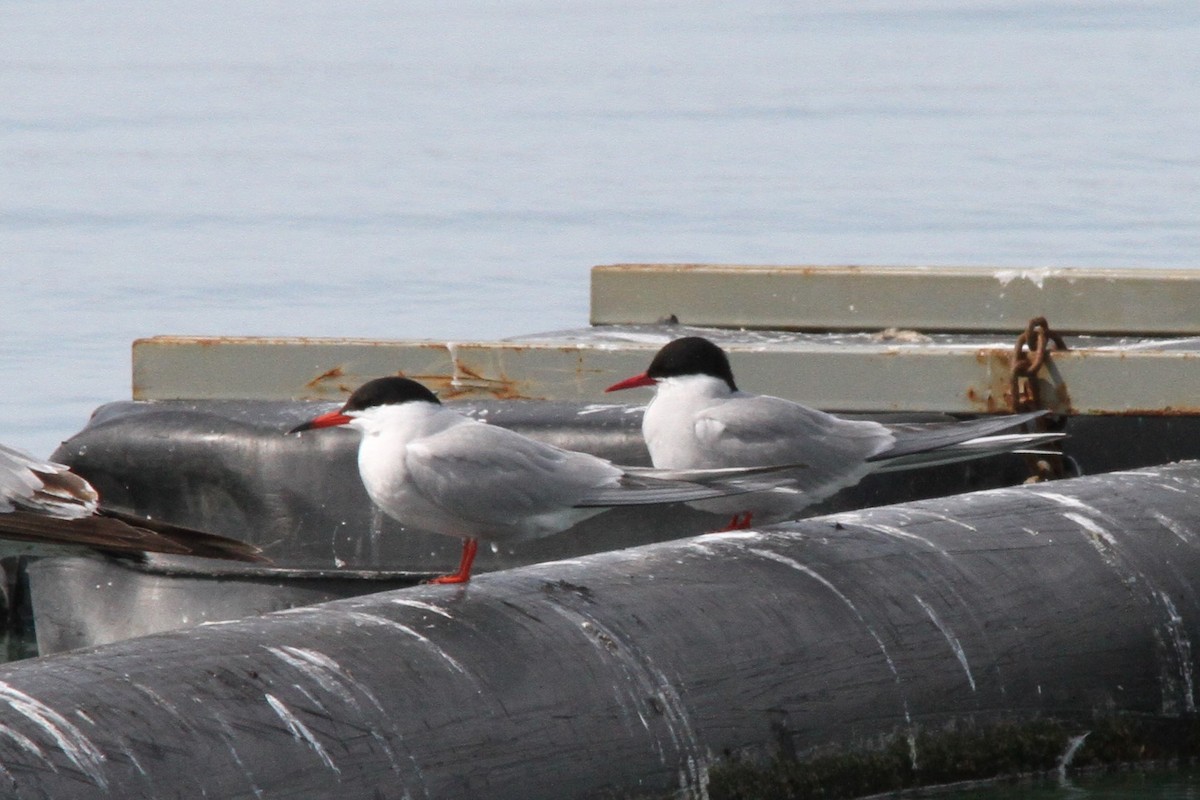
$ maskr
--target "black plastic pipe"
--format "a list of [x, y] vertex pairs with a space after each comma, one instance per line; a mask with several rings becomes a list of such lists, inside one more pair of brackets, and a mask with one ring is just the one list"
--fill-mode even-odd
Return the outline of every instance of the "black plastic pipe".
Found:
[[23, 798], [450, 798], [556, 798], [704, 792], [709, 771], [728, 757], [868, 749], [891, 736], [908, 739], [913, 769], [922, 766], [921, 733], [1033, 719], [1095, 719], [1119, 714], [1182, 718], [1195, 713], [1200, 610], [1200, 464], [1188, 463], [839, 514], [757, 531], [715, 534], [482, 575], [464, 587], [418, 587], [144, 638], [0, 668], [0, 795]]

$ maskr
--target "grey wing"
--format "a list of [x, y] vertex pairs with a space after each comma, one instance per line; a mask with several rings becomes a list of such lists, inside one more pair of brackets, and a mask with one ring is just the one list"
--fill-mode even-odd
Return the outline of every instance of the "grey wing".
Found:
[[854, 483], [874, 469], [867, 460], [891, 446], [894, 436], [885, 426], [869, 420], [848, 420], [780, 398], [737, 394], [727, 402], [713, 406], [697, 417], [695, 425], [697, 439], [706, 443], [713, 455], [707, 467], [752, 467], [803, 463], [804, 467], [792, 473], [792, 487], [815, 497]]
[[805, 469], [806, 465], [793, 463], [779, 466], [680, 470], [624, 466], [625, 474], [617, 486], [603, 488], [590, 494], [577, 505], [580, 507], [593, 507], [660, 504], [696, 501], [766, 491], [795, 485], [795, 471]]
[[1016, 415], [1006, 415], [949, 423], [894, 425], [889, 427], [897, 438], [894, 446], [873, 458], [881, 472], [901, 470], [950, 463], [1006, 453], [1037, 453], [1039, 449], [1065, 437], [1063, 432], [1023, 432], [1014, 429], [1049, 413], [1043, 410]]
[[817, 471], [828, 469], [830, 461], [865, 460], [891, 446], [894, 436], [880, 423], [862, 420], [848, 420], [780, 398], [773, 397], [735, 394], [729, 401], [714, 405], [697, 415], [694, 426], [697, 439], [724, 455], [723, 463], [708, 465], [715, 467], [753, 467], [802, 462]]
[[575, 503], [576, 508], [591, 508], [642, 505], [654, 505], [696, 501], [766, 490], [787, 481], [782, 481], [772, 484], [762, 480], [754, 483], [716, 482], [705, 484], [658, 478], [648, 475], [631, 472], [622, 477], [616, 485], [601, 487], [590, 492]]
[[926, 453], [960, 444], [976, 438], [1008, 432], [1049, 413], [1043, 410], [1021, 414], [984, 417], [976, 420], [889, 426], [896, 439], [893, 445], [873, 458], [873, 460], [891, 459]]
[[484, 424], [455, 426], [407, 446], [405, 462], [414, 485], [426, 500], [461, 517], [479, 522], [491, 523], [573, 507], [598, 487], [615, 484], [623, 472], [605, 460], [586, 454], [566, 450], [533, 440], [506, 429]]
[[37, 458], [16, 448], [0, 445], [0, 513], [24, 510], [67, 519], [79, 518], [91, 515], [97, 510], [99, 496], [87, 481], [71, 472], [67, 466]]

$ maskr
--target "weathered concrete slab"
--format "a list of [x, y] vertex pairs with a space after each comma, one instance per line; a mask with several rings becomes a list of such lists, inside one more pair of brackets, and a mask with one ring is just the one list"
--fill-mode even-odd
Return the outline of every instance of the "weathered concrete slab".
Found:
[[[134, 400], [201, 399], [343, 400], [354, 387], [380, 375], [403, 374], [423, 381], [447, 399], [541, 399], [580, 402], [612, 402], [603, 390], [615, 381], [644, 370], [657, 349], [675, 337], [694, 334], [709, 336], [729, 352], [740, 385], [748, 390], [788, 397], [825, 410], [863, 413], [929, 411], [952, 413], [984, 413], [1007, 409], [1011, 350], [1025, 320], [1008, 335], [827, 334], [733, 331], [670, 325], [601, 328], [539, 335], [498, 342], [438, 342], [157, 337], [133, 343]], [[1131, 340], [1077, 336], [1068, 342], [1072, 350], [1053, 356], [1053, 367], [1042, 372], [1043, 394], [1060, 411], [1080, 414], [1197, 413], [1200, 394], [1200, 338]]]
[[925, 331], [991, 332], [1023, 328], [1030, 317], [1047, 316], [1058, 331], [1075, 334], [1179, 336], [1200, 334], [1200, 276], [1195, 269], [1042, 268], [819, 266], [724, 265], [720, 264], [619, 264], [595, 267], [592, 273], [591, 322], [596, 325], [654, 323], [672, 316], [689, 325], [752, 329], [869, 331], [895, 327]]

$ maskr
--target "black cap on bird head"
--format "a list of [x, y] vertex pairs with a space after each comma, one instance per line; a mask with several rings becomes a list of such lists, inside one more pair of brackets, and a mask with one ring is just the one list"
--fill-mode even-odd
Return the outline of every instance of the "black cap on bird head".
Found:
[[706, 375], [718, 378], [724, 381], [732, 391], [738, 391], [727, 355], [720, 347], [703, 337], [692, 336], [674, 340], [663, 347], [655, 356], [645, 374], [653, 379], [691, 375]]
[[354, 419], [349, 413], [387, 405], [395, 405], [416, 401], [421, 401], [440, 404], [435, 395], [420, 383], [406, 378], [391, 376], [368, 381], [353, 392], [341, 409], [322, 414], [289, 430], [289, 435], [315, 429], [328, 428], [350, 424]]
[[393, 405], [416, 401], [420, 401], [441, 404], [435, 394], [419, 382], [403, 377], [389, 376], [371, 380], [361, 386], [352, 393], [342, 408], [342, 412], [360, 411], [378, 406]]

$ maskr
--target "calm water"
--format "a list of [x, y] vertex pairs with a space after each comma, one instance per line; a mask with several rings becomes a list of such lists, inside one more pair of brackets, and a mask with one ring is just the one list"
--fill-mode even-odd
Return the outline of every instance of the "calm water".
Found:
[[586, 324], [589, 266], [629, 260], [810, 263], [1196, 266], [1200, 249], [1200, 5], [1194, 2], [978, 1], [740, 2], [315, 2], [97, 3], [0, 1], [0, 304], [0, 360], [6, 372], [0, 439], [43, 454], [83, 425], [95, 405], [129, 396], [129, 344], [136, 337], [166, 333], [462, 338], [491, 338]]

